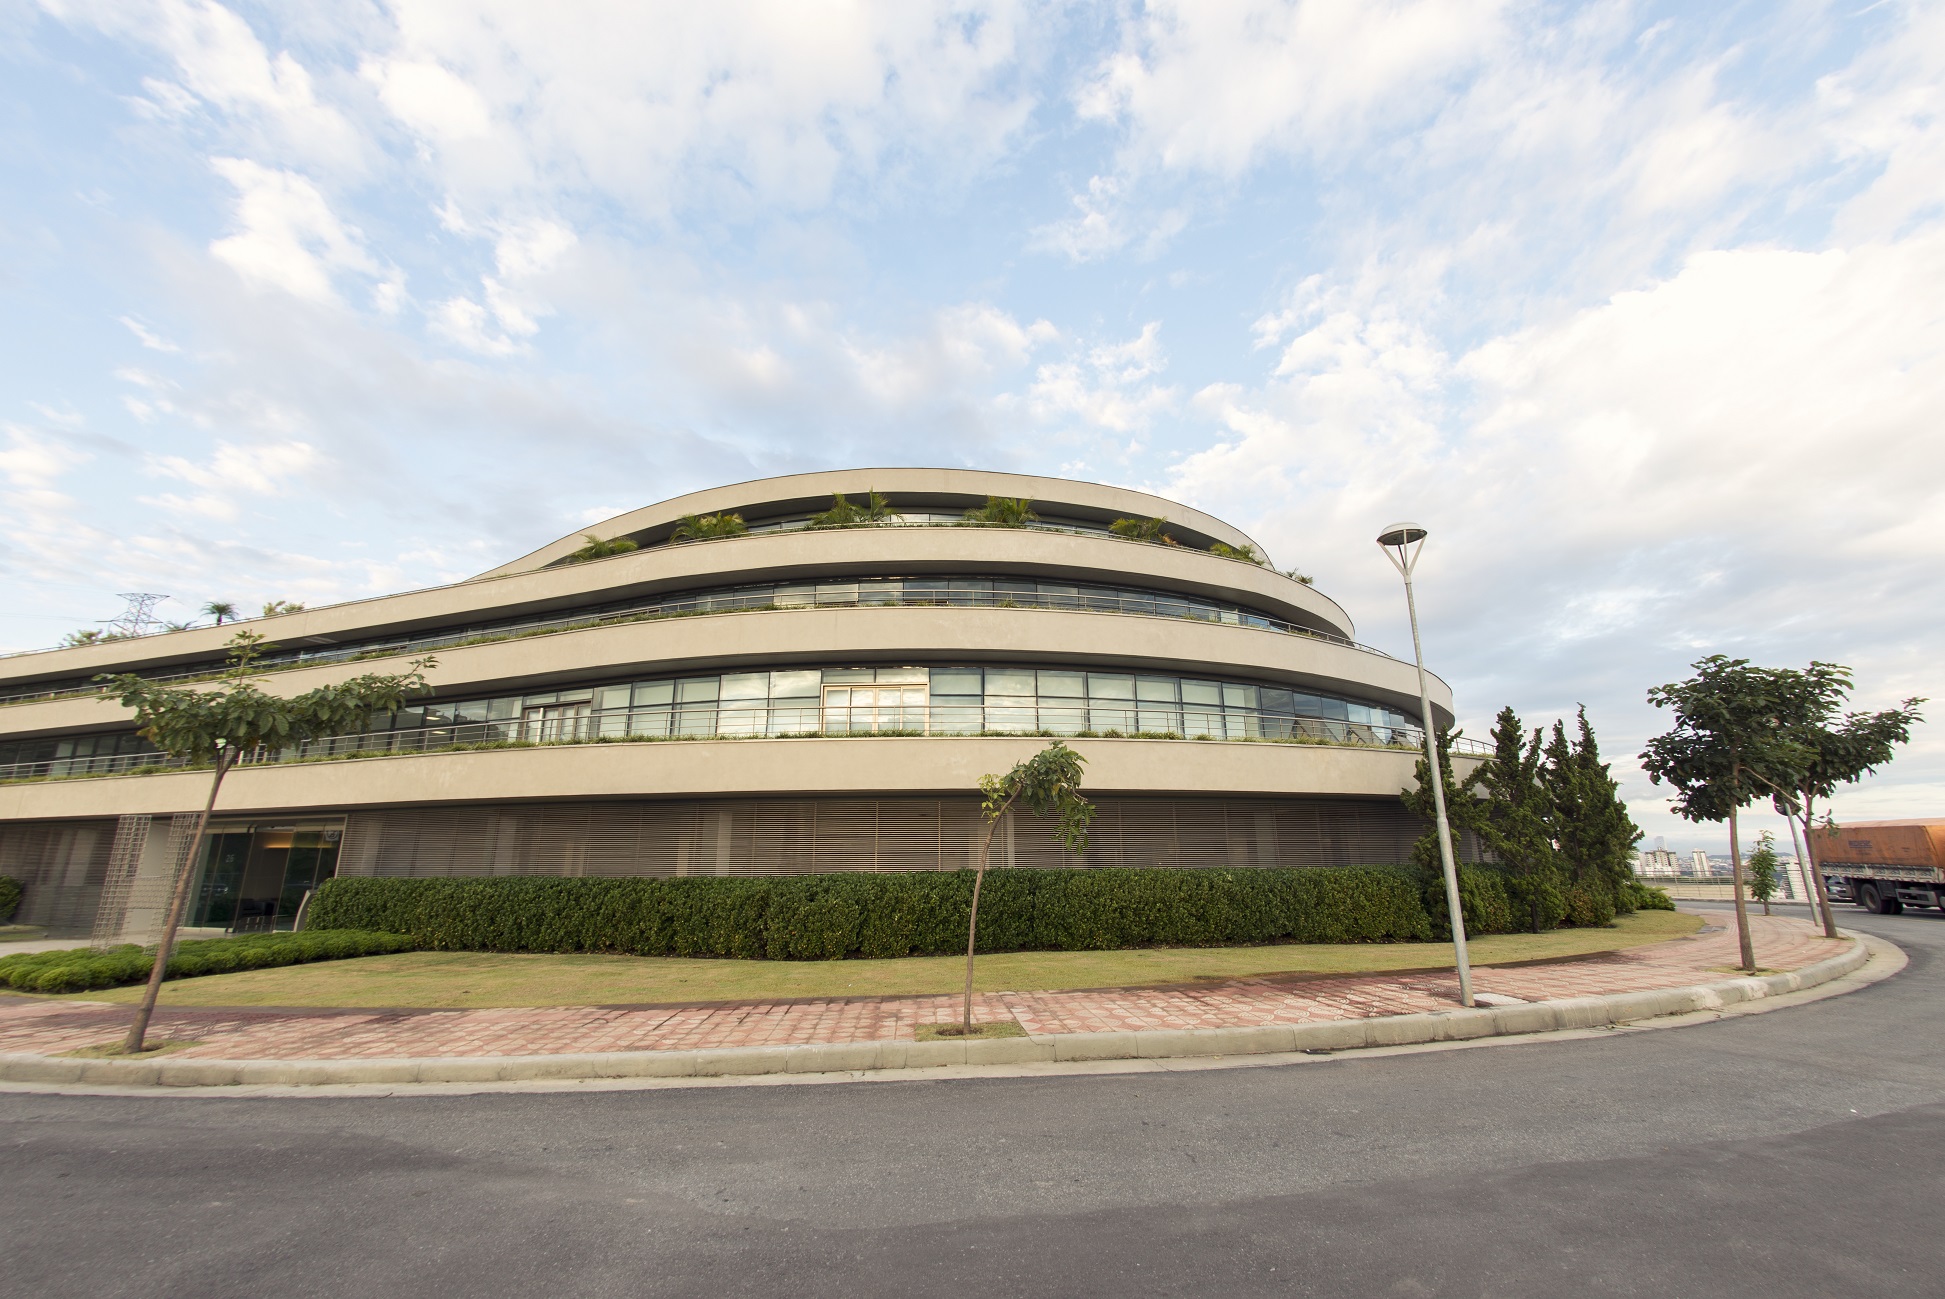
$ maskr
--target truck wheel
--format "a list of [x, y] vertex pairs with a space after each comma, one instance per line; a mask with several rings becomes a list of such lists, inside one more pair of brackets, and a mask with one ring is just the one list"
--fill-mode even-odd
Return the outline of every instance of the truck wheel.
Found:
[[1854, 888], [1853, 892], [1856, 902], [1869, 912], [1878, 913], [1881, 908], [1881, 899], [1875, 886], [1867, 883]]
[[1902, 914], [1904, 907], [1902, 900], [1894, 896], [1885, 898], [1882, 914], [1895, 915]]

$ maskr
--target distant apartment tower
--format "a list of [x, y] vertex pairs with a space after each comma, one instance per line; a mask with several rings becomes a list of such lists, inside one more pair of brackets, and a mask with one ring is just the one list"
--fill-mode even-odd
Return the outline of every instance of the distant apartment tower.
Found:
[[1677, 876], [1682, 873], [1680, 860], [1672, 850], [1659, 846], [1641, 852], [1637, 870], [1639, 875], [1662, 877]]
[[1690, 853], [1691, 874], [1705, 876], [1712, 874], [1712, 869], [1707, 855], [1702, 849], [1695, 849]]

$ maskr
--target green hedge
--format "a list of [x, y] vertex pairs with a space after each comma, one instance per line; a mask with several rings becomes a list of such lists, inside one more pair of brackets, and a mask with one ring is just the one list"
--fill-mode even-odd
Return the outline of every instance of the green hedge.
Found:
[[[405, 935], [423, 948], [507, 952], [603, 952], [661, 956], [785, 959], [883, 958], [963, 952], [972, 873], [914, 872], [744, 878], [336, 878], [320, 887], [307, 914], [311, 929], [352, 928]], [[1406, 868], [1213, 869], [1008, 869], [988, 873], [981, 899], [980, 951], [1095, 950], [1160, 945], [1189, 946], [1289, 942], [1330, 943], [1426, 940], [1437, 933], [1419, 878]], [[1467, 923], [1474, 933], [1504, 932], [1512, 927], [1502, 882], [1494, 870], [1466, 870]]]
[[1675, 911], [1675, 903], [1664, 889], [1644, 884], [1637, 880], [1628, 880], [1623, 886], [1635, 910], [1654, 910]]
[[9, 923], [15, 915], [23, 897], [24, 889], [20, 882], [12, 877], [0, 876], [0, 924]]
[[[411, 950], [417, 945], [409, 939], [393, 933], [338, 929], [330, 931], [255, 935], [181, 942], [168, 963], [165, 977], [175, 979]], [[153, 966], [153, 951], [130, 943], [99, 951], [88, 948], [24, 954], [0, 958], [0, 988], [43, 993], [67, 993], [145, 982]]]

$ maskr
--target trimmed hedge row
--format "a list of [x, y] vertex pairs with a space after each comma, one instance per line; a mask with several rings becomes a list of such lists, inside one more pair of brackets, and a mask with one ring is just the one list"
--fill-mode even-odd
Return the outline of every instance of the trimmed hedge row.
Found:
[[[562, 878], [558, 877], [336, 878], [322, 885], [307, 914], [311, 931], [351, 928], [405, 935], [422, 948], [506, 952], [599, 952], [659, 956], [789, 959], [887, 958], [964, 951], [972, 872], [912, 872], [742, 878]], [[1005, 869], [988, 874], [981, 897], [980, 951], [1097, 950], [1158, 945], [1181, 946], [1409, 941], [1433, 938], [1437, 930], [1419, 876], [1404, 868], [1370, 867], [1283, 869]], [[1463, 889], [1470, 932], [1504, 932], [1513, 927], [1502, 881], [1497, 871], [1467, 867]]]
[[[171, 956], [165, 978], [176, 979], [412, 950], [417, 944], [398, 934], [339, 929], [330, 931], [253, 935], [182, 942]], [[99, 951], [89, 948], [22, 954], [0, 958], [0, 988], [43, 993], [67, 993], [145, 982], [153, 966], [154, 952], [130, 943]]]

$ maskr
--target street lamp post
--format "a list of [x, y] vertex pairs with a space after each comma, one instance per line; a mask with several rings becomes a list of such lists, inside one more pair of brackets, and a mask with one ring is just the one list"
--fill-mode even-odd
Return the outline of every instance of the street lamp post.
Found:
[[1399, 523], [1388, 526], [1376, 540], [1404, 580], [1416, 663], [1421, 704], [1421, 720], [1436, 815], [1436, 828], [1449, 909], [1461, 1003], [1468, 1007], [1475, 1005], [1457, 870], [1446, 806], [1437, 740], [1415, 608], [1412, 574], [1428, 532], [1414, 523]]

